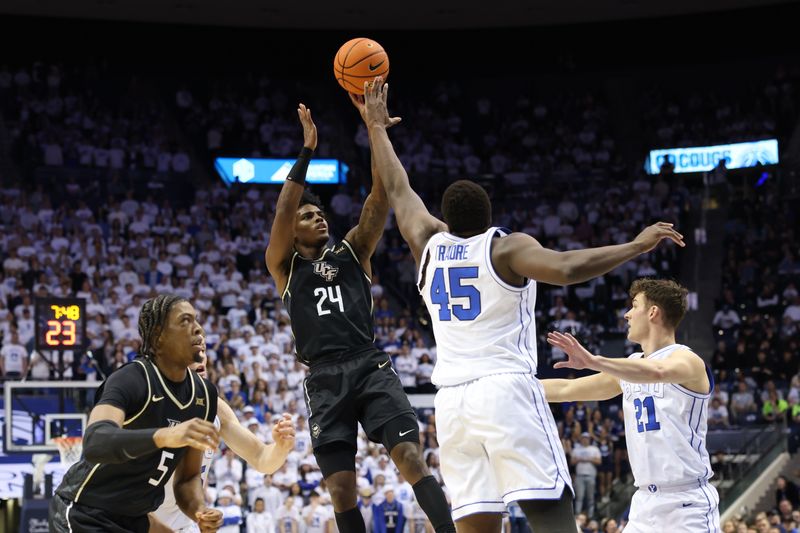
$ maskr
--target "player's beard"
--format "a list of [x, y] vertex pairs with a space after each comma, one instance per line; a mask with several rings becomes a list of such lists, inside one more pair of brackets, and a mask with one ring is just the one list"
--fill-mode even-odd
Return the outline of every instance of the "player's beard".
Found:
[[197, 352], [193, 354], [192, 358], [194, 363], [201, 363], [203, 362], [203, 358], [201, 352]]

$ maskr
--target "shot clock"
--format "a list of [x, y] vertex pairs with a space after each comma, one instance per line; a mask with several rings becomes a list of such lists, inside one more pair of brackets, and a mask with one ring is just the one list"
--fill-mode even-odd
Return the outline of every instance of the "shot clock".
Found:
[[85, 299], [69, 298], [36, 298], [35, 303], [35, 344], [37, 350], [63, 351], [68, 350], [82, 350], [86, 343], [86, 304]]

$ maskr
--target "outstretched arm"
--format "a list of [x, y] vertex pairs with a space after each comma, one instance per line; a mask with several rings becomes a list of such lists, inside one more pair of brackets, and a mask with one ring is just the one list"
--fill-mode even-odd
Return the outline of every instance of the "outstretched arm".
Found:
[[388, 85], [384, 84], [379, 76], [371, 85], [365, 84], [365, 104], [368, 130], [372, 151], [380, 178], [383, 182], [391, 206], [394, 210], [400, 232], [408, 244], [418, 266], [425, 245], [433, 234], [448, 229], [445, 224], [431, 215], [420, 198], [410, 186], [407, 173], [395, 153], [387, 132], [387, 128], [399, 122], [400, 118], [391, 118], [388, 113], [387, 106]]
[[592, 369], [632, 383], [669, 383], [680, 384], [691, 390], [707, 393], [710, 386], [702, 359], [691, 351], [683, 349], [674, 351], [668, 358], [655, 360], [644, 358], [633, 359], [623, 358], [610, 358], [592, 354], [587, 350], [569, 333], [549, 332], [548, 343], [561, 349], [568, 355], [568, 360], [556, 363], [553, 368]]
[[[371, 267], [370, 260], [382, 235], [389, 209], [389, 202], [382, 181], [379, 177], [374, 155], [371, 148], [371, 166], [372, 188], [364, 203], [358, 224], [348, 232], [345, 238], [352, 246], [359, 260], [367, 274], [371, 277]], [[348, 93], [352, 102], [359, 111], [362, 118], [366, 123], [363, 97]]]
[[513, 274], [543, 282], [556, 285], [566, 285], [584, 282], [608, 272], [639, 255], [651, 251], [664, 239], [669, 239], [681, 246], [685, 246], [682, 235], [672, 228], [672, 224], [659, 222], [643, 230], [633, 241], [623, 244], [563, 252], [556, 251], [545, 248], [534, 238], [524, 233], [514, 233], [499, 241], [497, 253], [502, 265], [507, 265]]
[[222, 439], [235, 453], [260, 472], [271, 474], [278, 470], [285, 462], [288, 455], [294, 447], [295, 439], [295, 431], [289, 416], [285, 414], [282, 420], [273, 426], [273, 438], [275, 442], [271, 444], [265, 444], [250, 431], [242, 427], [231, 408], [223, 401], [218, 401], [218, 413], [221, 423], [220, 435]]
[[316, 127], [311, 117], [311, 110], [301, 103], [298, 109], [298, 115], [303, 126], [304, 146], [297, 161], [290, 171], [283, 185], [277, 201], [275, 215], [270, 234], [270, 239], [265, 255], [265, 259], [268, 270], [275, 280], [279, 295], [283, 293], [288, 279], [288, 262], [291, 257], [294, 243], [296, 214], [304, 190], [305, 176], [311, 156], [317, 145], [317, 136]]
[[587, 401], [600, 401], [610, 399], [618, 395], [622, 392], [619, 384], [619, 380], [610, 375], [603, 373], [593, 375], [575, 379], [545, 379], [541, 380], [545, 393], [546, 398], [548, 402]]

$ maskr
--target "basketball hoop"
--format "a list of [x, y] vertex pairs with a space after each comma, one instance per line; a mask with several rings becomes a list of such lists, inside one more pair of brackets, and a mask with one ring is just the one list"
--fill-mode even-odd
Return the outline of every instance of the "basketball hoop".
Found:
[[69, 468], [80, 459], [82, 452], [82, 437], [73, 437], [65, 436], [63, 437], [57, 437], [52, 439], [53, 443], [57, 446], [60, 456], [60, 462], [65, 468]]

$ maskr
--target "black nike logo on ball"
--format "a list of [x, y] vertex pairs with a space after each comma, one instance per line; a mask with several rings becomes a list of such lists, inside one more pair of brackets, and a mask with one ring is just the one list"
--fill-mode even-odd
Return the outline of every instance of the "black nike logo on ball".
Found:
[[383, 61], [382, 61], [375, 65], [372, 65], [371, 62], [368, 66], [370, 71], [374, 71], [380, 67], [385, 61], [384, 59]]

